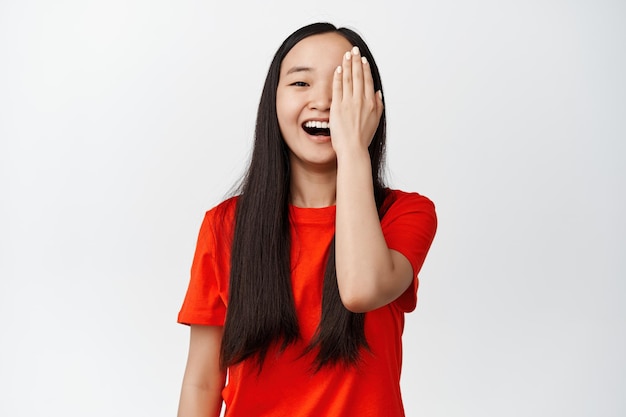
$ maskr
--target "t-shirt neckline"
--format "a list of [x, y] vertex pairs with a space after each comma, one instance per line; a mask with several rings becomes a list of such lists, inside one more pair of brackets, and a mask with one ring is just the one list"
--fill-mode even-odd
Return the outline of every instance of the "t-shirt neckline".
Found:
[[302, 224], [303, 223], [326, 223], [335, 221], [336, 207], [335, 205], [324, 207], [314, 208], [304, 207], [300, 207], [290, 204], [289, 205], [289, 209], [290, 217], [294, 222]]

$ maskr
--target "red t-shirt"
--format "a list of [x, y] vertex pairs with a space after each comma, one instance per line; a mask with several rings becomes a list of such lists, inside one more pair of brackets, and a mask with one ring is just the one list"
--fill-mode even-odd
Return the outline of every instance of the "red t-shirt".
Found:
[[[271, 416], [276, 417], [322, 416], [397, 417], [404, 416], [400, 387], [402, 356], [401, 338], [404, 326], [404, 313], [414, 310], [417, 300], [418, 275], [434, 236], [437, 222], [434, 206], [430, 200], [418, 194], [392, 190], [388, 197], [394, 199], [383, 219], [381, 225], [388, 247], [402, 253], [411, 263], [415, 277], [412, 284], [399, 298], [387, 305], [365, 314], [365, 333], [371, 351], [362, 350], [359, 367], [325, 367], [315, 374], [311, 370], [315, 352], [301, 356], [314, 334], [320, 319], [323, 277], [326, 264], [326, 253], [335, 231], [335, 207], [315, 208], [290, 207], [292, 244], [291, 251], [292, 285], [296, 310], [302, 336], [301, 341], [289, 346], [285, 351], [270, 350], [260, 374], [254, 360], [245, 361], [229, 368], [227, 384], [223, 391], [227, 417]], [[223, 325], [227, 307], [230, 264], [230, 247], [236, 198], [232, 198], [206, 213], [200, 231], [187, 294], [177, 320], [183, 324]]]

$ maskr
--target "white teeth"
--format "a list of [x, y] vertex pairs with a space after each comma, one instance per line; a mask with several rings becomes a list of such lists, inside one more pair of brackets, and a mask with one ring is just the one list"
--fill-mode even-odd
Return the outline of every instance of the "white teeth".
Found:
[[310, 128], [322, 128], [326, 129], [329, 128], [329, 124], [328, 122], [316, 121], [309, 121], [305, 122], [304, 126]]

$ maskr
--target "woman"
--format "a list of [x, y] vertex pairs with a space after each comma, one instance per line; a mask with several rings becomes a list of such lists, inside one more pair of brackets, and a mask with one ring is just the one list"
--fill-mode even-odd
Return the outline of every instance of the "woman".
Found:
[[405, 313], [416, 308], [418, 275], [435, 233], [436, 219], [433, 203], [422, 195], [387, 189], [382, 180], [385, 145], [385, 114], [379, 72], [367, 46], [355, 32], [321, 22], [300, 28], [284, 41], [270, 65], [258, 111], [253, 154], [239, 194], [207, 212], [200, 231], [188, 290], [178, 321], [191, 326], [190, 345], [178, 416], [218, 416], [224, 401], [227, 416], [404, 416], [400, 391], [401, 341]]

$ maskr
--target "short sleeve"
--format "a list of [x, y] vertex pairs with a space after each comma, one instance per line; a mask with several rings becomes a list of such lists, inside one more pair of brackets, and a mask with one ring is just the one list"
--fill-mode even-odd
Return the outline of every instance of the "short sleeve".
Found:
[[219, 275], [216, 260], [217, 250], [214, 228], [215, 209], [206, 213], [200, 229], [196, 249], [191, 268], [191, 275], [186, 295], [178, 317], [178, 322], [183, 324], [223, 325], [226, 313], [226, 306], [223, 295], [220, 290]]
[[416, 193], [408, 193], [394, 190], [389, 198], [393, 199], [381, 222], [381, 226], [389, 249], [396, 250], [405, 256], [412, 266], [414, 277], [412, 283], [406, 291], [393, 302], [402, 312], [409, 312], [414, 310], [417, 303], [418, 275], [434, 238], [437, 227], [437, 219], [434, 204], [428, 198]]

